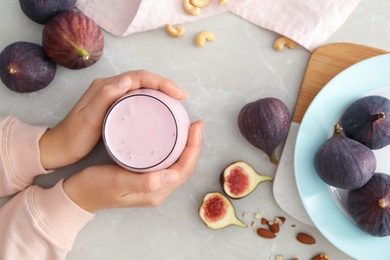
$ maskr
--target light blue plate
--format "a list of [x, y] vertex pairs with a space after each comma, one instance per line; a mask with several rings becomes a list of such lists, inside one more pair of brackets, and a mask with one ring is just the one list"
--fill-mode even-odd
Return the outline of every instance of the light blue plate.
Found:
[[379, 260], [390, 260], [390, 237], [379, 238], [371, 236], [361, 231], [351, 219], [340, 209], [327, 186], [318, 176], [314, 167], [314, 156], [318, 148], [328, 137], [330, 131], [340, 115], [352, 102], [369, 92], [390, 86], [390, 54], [385, 54], [359, 62], [343, 71], [331, 80], [316, 96], [305, 114], [300, 126], [295, 147], [294, 164], [295, 176], [300, 197], [309, 216], [320, 232], [332, 243], [347, 254], [356, 259]]

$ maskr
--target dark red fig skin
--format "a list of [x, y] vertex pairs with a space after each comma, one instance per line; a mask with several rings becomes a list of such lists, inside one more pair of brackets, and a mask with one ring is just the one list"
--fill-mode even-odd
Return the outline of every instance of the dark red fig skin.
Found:
[[24, 14], [33, 21], [41, 24], [45, 24], [48, 20], [61, 12], [71, 10], [75, 7], [76, 0], [19, 0], [20, 6]]
[[25, 93], [37, 91], [44, 88], [50, 84], [54, 78], [56, 73], [56, 65], [46, 54], [41, 46], [37, 44], [28, 42], [16, 42], [7, 46], [0, 54], [0, 77], [5, 86], [11, 90], [20, 93]]
[[361, 98], [352, 103], [343, 114], [340, 123], [343, 127], [346, 136], [359, 142], [374, 150], [382, 148], [390, 144], [390, 100], [384, 97], [375, 95], [376, 96], [369, 96]]
[[45, 25], [42, 36], [42, 45], [49, 57], [56, 63], [70, 69], [80, 69], [88, 67], [96, 63], [100, 58], [102, 54], [104, 45], [104, 38], [100, 27], [91, 19], [79, 12], [73, 11], [66, 11], [68, 12], [63, 12], [49, 20]]
[[291, 115], [286, 105], [279, 99], [268, 97], [270, 98], [265, 98], [246, 104], [241, 110], [238, 116], [238, 126], [241, 133], [247, 141], [256, 147], [264, 151], [269, 157], [271, 162], [278, 165], [278, 160], [275, 155], [275, 148], [279, 145], [286, 139], [291, 121]]
[[342, 128], [336, 124], [333, 136], [326, 140], [318, 149], [315, 155], [314, 161], [314, 165], [318, 175], [325, 183], [334, 187], [348, 190], [360, 188], [367, 183], [374, 173], [376, 166], [376, 159], [374, 153], [367, 147], [356, 141], [342, 135], [341, 132]]
[[371, 179], [361, 188], [349, 191], [347, 199], [348, 208], [354, 220], [361, 229], [371, 235], [379, 237], [390, 236], [390, 176], [383, 173], [375, 173]]

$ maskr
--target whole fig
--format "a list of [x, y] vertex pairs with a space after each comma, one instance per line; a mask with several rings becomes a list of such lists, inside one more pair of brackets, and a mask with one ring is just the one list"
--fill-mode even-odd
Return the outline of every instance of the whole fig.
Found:
[[382, 148], [390, 144], [390, 100], [382, 96], [375, 95], [373, 96], [368, 96], [358, 99], [349, 106], [343, 114], [340, 123], [343, 127], [346, 136], [359, 142], [374, 150]]
[[246, 104], [241, 110], [238, 116], [238, 126], [241, 133], [245, 138], [249, 142], [256, 147], [264, 151], [268, 156], [271, 162], [278, 165], [278, 160], [275, 155], [275, 150], [279, 144], [280, 144], [286, 139], [291, 122], [291, 115], [286, 105], [280, 100], [276, 98], [268, 97], [270, 98], [265, 98]]
[[44, 27], [42, 37], [42, 44], [44, 49], [50, 58], [56, 63], [70, 69], [80, 69], [88, 67], [96, 63], [100, 58], [102, 54], [104, 45], [104, 38], [100, 27], [91, 19], [80, 12], [74, 11], [67, 11], [59, 14], [54, 17], [47, 22]]
[[390, 175], [382, 173], [375, 173], [369, 181], [361, 188], [349, 191], [347, 199], [348, 208], [354, 220], [357, 224], [359, 228], [371, 235], [381, 237], [390, 236]]
[[314, 158], [314, 165], [317, 173], [322, 180], [329, 185], [337, 188], [349, 190], [359, 188], [366, 184], [373, 174], [376, 168], [376, 158], [373, 152], [369, 148], [358, 142], [342, 135], [342, 127], [337, 124], [334, 127], [334, 134], [319, 147]]
[[29, 42], [16, 42], [7, 46], [0, 54], [0, 77], [2, 81], [10, 90], [21, 93], [37, 91], [44, 88], [50, 84], [54, 78], [56, 73], [56, 65], [46, 54], [41, 46], [37, 44]]
[[19, 0], [20, 7], [25, 15], [33, 21], [41, 24], [45, 24], [48, 20], [61, 12], [71, 10], [75, 7], [76, 0]]

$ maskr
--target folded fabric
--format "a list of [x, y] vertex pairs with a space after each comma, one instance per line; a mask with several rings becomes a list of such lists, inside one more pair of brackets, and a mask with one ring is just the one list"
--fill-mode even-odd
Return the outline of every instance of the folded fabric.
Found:
[[312, 51], [318, 47], [342, 25], [360, 0], [327, 0], [323, 1], [313, 0], [229, 0], [226, 4], [220, 5], [217, 0], [212, 0], [209, 5], [202, 8], [200, 14], [196, 16], [190, 15], [185, 12], [183, 6], [183, 0], [168, 0], [163, 1], [147, 0], [78, 0], [76, 5], [78, 9], [91, 18], [103, 29], [116, 36], [125, 36], [139, 32], [160, 28], [167, 24], [182, 24], [229, 11], [249, 21], [254, 24], [292, 39], [310, 51]]

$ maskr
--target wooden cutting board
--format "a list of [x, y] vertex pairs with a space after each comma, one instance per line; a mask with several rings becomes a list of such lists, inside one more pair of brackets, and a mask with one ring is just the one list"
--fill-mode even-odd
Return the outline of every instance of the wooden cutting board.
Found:
[[300, 123], [308, 107], [317, 93], [336, 75], [348, 67], [362, 60], [390, 52], [383, 50], [361, 45], [349, 43], [333, 43], [321, 47], [315, 50], [312, 54], [307, 67], [293, 114], [293, 122]]
[[304, 208], [299, 196], [295, 181], [293, 161], [295, 143], [300, 124], [305, 113], [309, 105], [320, 90], [334, 77], [339, 73], [354, 64], [363, 60], [379, 55], [388, 53], [390, 52], [366, 46], [349, 43], [333, 43], [318, 48], [312, 54], [309, 60], [293, 114], [292, 122], [288, 136], [284, 147], [276, 174], [274, 179], [273, 190], [274, 197], [279, 206], [287, 213], [296, 219], [308, 225], [313, 225]]

